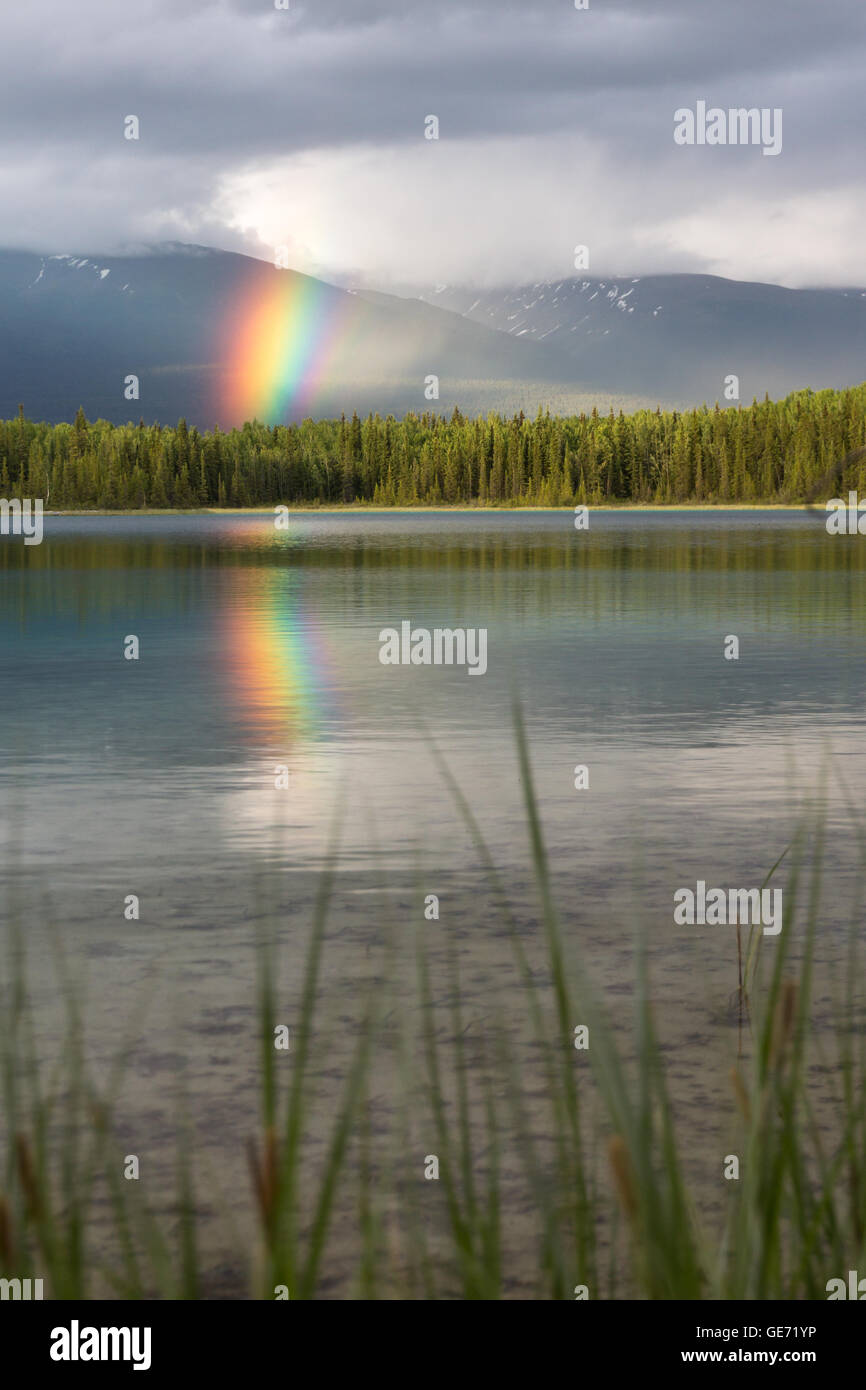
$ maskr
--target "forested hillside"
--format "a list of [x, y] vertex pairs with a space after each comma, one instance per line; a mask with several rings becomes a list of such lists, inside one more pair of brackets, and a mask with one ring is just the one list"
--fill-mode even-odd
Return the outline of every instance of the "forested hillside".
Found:
[[[422, 504], [567, 505], [579, 502], [773, 502], [802, 500], [827, 470], [852, 449], [866, 444], [866, 384], [842, 391], [801, 391], [779, 402], [766, 401], [735, 410], [706, 407], [684, 413], [655, 411], [603, 415], [465, 418], [457, 411], [449, 418], [430, 414], [312, 421], [272, 428], [255, 422], [231, 432], [200, 433], [181, 420], [176, 428], [88, 421], [80, 409], [73, 424], [36, 424], [23, 417], [0, 423], [0, 497], [42, 497], [51, 508], [141, 508], [370, 503], [381, 506]], [[866, 493], [866, 466], [860, 465], [855, 476], [838, 482]]]

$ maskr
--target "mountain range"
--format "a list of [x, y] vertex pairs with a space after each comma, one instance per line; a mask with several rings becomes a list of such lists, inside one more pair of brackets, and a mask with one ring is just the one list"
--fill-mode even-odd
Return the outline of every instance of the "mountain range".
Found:
[[711, 275], [675, 275], [594, 279], [582, 277], [487, 292], [441, 286], [425, 295], [426, 301], [509, 335], [551, 349], [564, 361], [572, 362], [575, 378], [592, 387], [607, 387], [675, 403], [725, 402], [725, 384], [730, 375], [738, 378], [740, 400], [747, 404], [767, 393], [773, 398], [797, 389], [859, 384], [866, 376], [866, 289], [790, 289], [770, 284], [731, 281]]
[[[740, 401], [810, 387], [851, 385], [866, 379], [866, 289], [796, 290], [700, 275], [567, 279], [493, 290], [437, 286], [399, 295], [338, 286], [237, 253], [172, 243], [123, 257], [0, 251], [0, 417], [10, 417], [22, 404], [28, 417], [56, 422], [71, 419], [81, 405], [89, 418], [174, 423], [182, 416], [199, 428], [240, 425], [244, 418], [283, 420], [375, 411], [400, 415], [409, 411], [570, 410], [690, 405], [725, 400], [725, 382], [736, 375]], [[130, 377], [136, 377], [138, 396], [128, 396]]]

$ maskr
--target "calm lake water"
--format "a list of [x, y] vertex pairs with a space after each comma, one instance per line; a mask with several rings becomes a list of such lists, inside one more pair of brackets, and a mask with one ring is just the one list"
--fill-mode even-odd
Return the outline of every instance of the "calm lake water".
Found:
[[[594, 512], [584, 533], [567, 512], [298, 514], [279, 532], [271, 515], [47, 518], [41, 547], [0, 540], [0, 814], [3, 914], [26, 922], [44, 1041], [49, 1050], [62, 1028], [50, 943], [58, 937], [88, 998], [91, 1058], [103, 1070], [131, 1030], [137, 1039], [121, 1103], [121, 1138], [138, 1154], [154, 1200], [170, 1164], [174, 1116], [168, 1085], [183, 1073], [206, 1186], [246, 1221], [243, 1143], [256, 1126], [255, 931], [269, 924], [284, 950], [281, 1002], [291, 1024], [318, 872], [334, 844], [339, 865], [325, 961], [317, 1067], [325, 1113], [356, 1021], [360, 980], [375, 978], [374, 953], [386, 929], [405, 933], [406, 970], [417, 928], [459, 941], [461, 977], [471, 1018], [505, 1011], [520, 1035], [524, 1009], [474, 847], [431, 753], [435, 744], [462, 786], [501, 872], [531, 950], [538, 921], [511, 715], [515, 696], [524, 710], [539, 801], [566, 938], [578, 945], [616, 1019], [629, 1005], [636, 933], [644, 935], [680, 1106], [696, 1119], [692, 1165], [716, 1164], [713, 1134], [724, 1135], [730, 1101], [722, 1085], [739, 1042], [729, 1013], [737, 960], [730, 929], [675, 927], [672, 894], [680, 886], [756, 887], [789, 843], [808, 801], [822, 800], [830, 825], [816, 1022], [832, 1017], [832, 973], [858, 877], [850, 804], [862, 805], [866, 671], [863, 541], [826, 535], [822, 517], [798, 512]], [[382, 666], [378, 632], [407, 620], [417, 627], [486, 628], [488, 673], [469, 677], [466, 668]], [[215, 1288], [231, 1290], [240, 1279], [219, 1198], [213, 1197]], [[424, 924], [424, 895], [440, 897], [440, 922]], [[124, 920], [128, 894], [140, 898], [140, 921]], [[589, 789], [574, 789], [576, 764], [589, 767]], [[140, 659], [123, 659], [127, 636], [139, 638]], [[739, 660], [724, 659], [727, 636], [739, 637]]]

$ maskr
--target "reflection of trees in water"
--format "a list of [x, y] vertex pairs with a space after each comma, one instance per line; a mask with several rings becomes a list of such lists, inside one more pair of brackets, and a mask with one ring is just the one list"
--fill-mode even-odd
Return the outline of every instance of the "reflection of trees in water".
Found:
[[[50, 535], [40, 547], [0, 544], [0, 614], [6, 622], [46, 615], [73, 615], [85, 625], [91, 617], [138, 612], [176, 614], [235, 601], [234, 573], [283, 576], [288, 590], [302, 581], [307, 612], [380, 610], [424, 598], [510, 614], [573, 613], [575, 620], [625, 615], [669, 620], [681, 613], [728, 611], [746, 595], [755, 614], [783, 624], [802, 620], [861, 624], [865, 618], [840, 600], [840, 580], [860, 576], [865, 562], [859, 546], [830, 544], [825, 530], [806, 515], [762, 518], [756, 513], [706, 515], [635, 513], [594, 517], [587, 532], [575, 533], [567, 511], [554, 518], [483, 513], [477, 519], [415, 514], [403, 516], [353, 515], [350, 520], [330, 515], [293, 522], [292, 533], [275, 532], [271, 518], [191, 519], [188, 527], [207, 529], [201, 540], [172, 535], [110, 536], [111, 521], [97, 521], [102, 533], [93, 537]], [[157, 533], [165, 524], [154, 516], [138, 524]], [[255, 602], [254, 587], [244, 600]]]

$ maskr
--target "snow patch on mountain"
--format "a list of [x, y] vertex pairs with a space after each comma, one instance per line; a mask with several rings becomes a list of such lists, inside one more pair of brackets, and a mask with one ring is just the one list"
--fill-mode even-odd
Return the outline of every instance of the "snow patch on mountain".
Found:
[[516, 337], [525, 337], [538, 342], [568, 344], [573, 347], [578, 340], [609, 335], [612, 311], [620, 322], [635, 320], [651, 325], [663, 306], [653, 303], [653, 285], [642, 286], [642, 277], [630, 277], [626, 280], [600, 280], [589, 277], [535, 283], [531, 285], [479, 292], [477, 288], [465, 289], [456, 286], [438, 285], [420, 298]]

